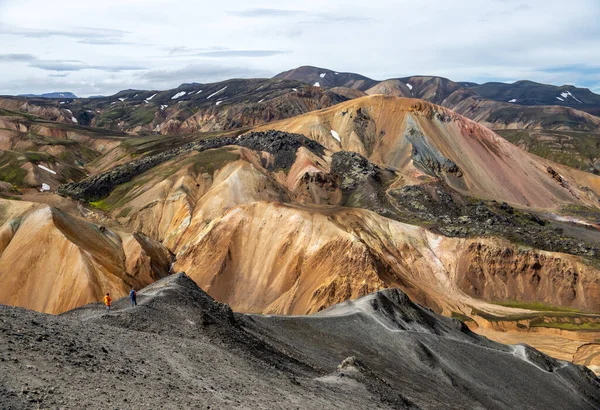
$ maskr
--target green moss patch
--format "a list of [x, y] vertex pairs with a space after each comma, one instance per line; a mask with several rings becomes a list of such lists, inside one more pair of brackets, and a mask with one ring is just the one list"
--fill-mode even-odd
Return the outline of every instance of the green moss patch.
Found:
[[95, 208], [106, 212], [110, 210], [111, 208], [109, 204], [104, 200], [101, 200], [97, 201], [93, 201], [89, 203], [91, 206]]
[[497, 301], [491, 303], [507, 307], [539, 311], [562, 312], [570, 312], [581, 313], [579, 310], [572, 308], [557, 306], [552, 305], [541, 302], [531, 302], [509, 301]]
[[472, 318], [459, 312], [454, 312], [454, 310], [451, 314], [451, 318], [455, 318], [463, 322], [471, 322], [475, 320]]
[[587, 322], [583, 323], [557, 322], [542, 322], [540, 323], [533, 323], [529, 326], [534, 327], [539, 327], [559, 329], [563, 330], [576, 331], [600, 331], [600, 323]]

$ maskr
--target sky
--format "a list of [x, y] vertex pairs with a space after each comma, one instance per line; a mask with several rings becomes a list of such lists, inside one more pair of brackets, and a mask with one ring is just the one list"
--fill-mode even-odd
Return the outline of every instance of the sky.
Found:
[[38, 93], [56, 91], [70, 91], [80, 96], [109, 95], [123, 89], [169, 89], [185, 82], [209, 83], [232, 78], [268, 77], [302, 65], [311, 65], [343, 72], [356, 72], [378, 80], [415, 75], [438, 75], [457, 81], [494, 81], [511, 82], [524, 79], [557, 85], [570, 84], [600, 91], [600, 0], [343, 0], [262, 1], [144, 0], [0, 0], [0, 94]]

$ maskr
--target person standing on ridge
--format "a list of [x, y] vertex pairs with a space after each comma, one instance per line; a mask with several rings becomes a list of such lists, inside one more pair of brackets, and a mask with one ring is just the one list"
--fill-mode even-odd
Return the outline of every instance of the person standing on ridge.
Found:
[[109, 311], [110, 311], [111, 304], [112, 298], [111, 300], [110, 295], [111, 294], [107, 293], [104, 298], [104, 302], [106, 306], [106, 310]]
[[136, 300], [137, 294], [134, 288], [132, 288], [129, 294], [130, 300], [131, 298], [131, 303], [132, 307], [135, 306], [137, 306], [137, 304]]

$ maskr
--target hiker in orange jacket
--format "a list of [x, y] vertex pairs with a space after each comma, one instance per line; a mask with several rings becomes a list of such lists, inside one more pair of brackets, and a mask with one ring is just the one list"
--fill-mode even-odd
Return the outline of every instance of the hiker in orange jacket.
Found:
[[104, 302], [106, 306], [107, 311], [110, 311], [111, 303], [112, 299], [110, 297], [109, 293], [107, 293], [104, 298]]

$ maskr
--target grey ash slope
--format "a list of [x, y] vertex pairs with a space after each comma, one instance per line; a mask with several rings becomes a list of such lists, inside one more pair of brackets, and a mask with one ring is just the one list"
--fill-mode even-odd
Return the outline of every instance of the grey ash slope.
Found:
[[227, 306], [214, 301], [182, 273], [164, 279], [139, 292], [139, 305], [132, 309], [125, 298], [117, 301], [110, 315], [98, 304], [89, 305], [56, 317], [16, 308], [0, 307], [0, 408], [107, 408], [207, 407], [216, 408], [501, 408], [591, 409], [600, 406], [600, 383], [591, 373], [578, 366], [554, 360], [527, 347], [499, 345], [472, 334], [460, 322], [437, 315], [413, 303], [399, 290], [382, 291], [352, 302], [344, 303], [309, 317], [283, 317], [233, 314]]
[[346, 302], [309, 317], [254, 317], [258, 329], [291, 346], [310, 363], [318, 363], [326, 369], [331, 369], [345, 356], [356, 356], [395, 391], [400, 391], [407, 399], [420, 407], [432, 408], [593, 408], [600, 405], [600, 383], [589, 371], [551, 358], [525, 345], [508, 346], [496, 343], [472, 333], [460, 321], [440, 316], [411, 302], [399, 289], [382, 290], [355, 301]]

